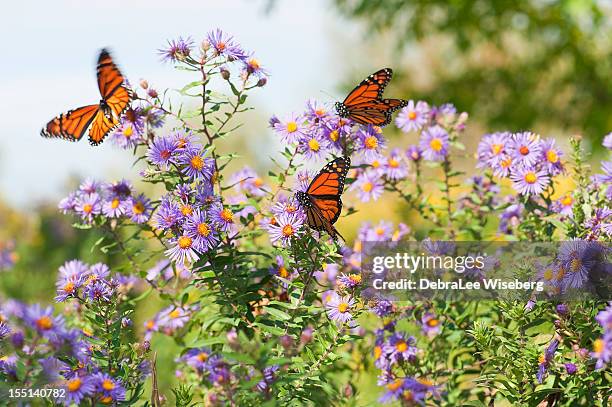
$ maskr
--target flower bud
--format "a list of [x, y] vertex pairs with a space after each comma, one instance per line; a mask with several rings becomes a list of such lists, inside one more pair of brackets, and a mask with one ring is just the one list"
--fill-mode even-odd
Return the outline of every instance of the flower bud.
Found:
[[564, 366], [568, 374], [571, 375], [575, 374], [577, 370], [577, 366], [575, 364], [571, 363], [566, 363]]
[[209, 41], [207, 40], [203, 40], [201, 44], [201, 47], [202, 51], [206, 52], [207, 51], [211, 48], [211, 45]]
[[152, 88], [148, 90], [147, 94], [152, 98], [157, 98], [158, 96], [158, 94], [156, 90]]
[[287, 350], [291, 349], [293, 347], [294, 341], [292, 337], [288, 335], [284, 335], [280, 337], [279, 341], [281, 345], [282, 346]]
[[313, 334], [313, 328], [309, 326], [302, 331], [300, 338], [300, 344], [303, 346], [307, 344], [312, 340]]
[[562, 303], [563, 304], [558, 304], [556, 307], [556, 311], [560, 316], [564, 316], [568, 315], [569, 311], [569, 309], [567, 305]]
[[230, 76], [230, 71], [226, 68], [228, 67], [223, 66], [221, 67], [220, 68], [220, 73], [223, 79], [225, 80], [229, 80]]
[[149, 86], [148, 82], [144, 79], [143, 78], [140, 82], [140, 86], [141, 88], [147, 90]]
[[235, 329], [231, 329], [231, 330], [227, 332], [226, 337], [228, 341], [229, 346], [234, 350], [236, 351], [240, 349], [240, 344], [238, 339], [238, 335]]
[[265, 77], [263, 77], [258, 80], [257, 85], [258, 87], [262, 87], [266, 85], [267, 83], [267, 78]]

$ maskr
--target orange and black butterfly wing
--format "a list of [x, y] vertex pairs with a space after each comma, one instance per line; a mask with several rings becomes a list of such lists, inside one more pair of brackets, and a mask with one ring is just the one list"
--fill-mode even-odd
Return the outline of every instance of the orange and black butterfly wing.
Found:
[[354, 121], [363, 124], [370, 124], [383, 127], [391, 123], [392, 113], [401, 108], [406, 106], [408, 102], [406, 100], [396, 99], [384, 99], [382, 100], [377, 100], [362, 104], [350, 109], [349, 117]]
[[99, 105], [95, 104], [81, 107], [59, 115], [50, 121], [41, 131], [42, 137], [55, 138], [61, 138], [73, 141], [77, 141], [81, 139], [92, 123], [100, 113]]
[[110, 132], [110, 131], [116, 127], [119, 123], [118, 119], [113, 117], [109, 117], [100, 110], [98, 112], [94, 118], [89, 133], [89, 138], [90, 144], [94, 145], [99, 145]]
[[364, 103], [370, 102], [374, 100], [381, 99], [384, 90], [392, 77], [392, 70], [389, 68], [384, 68], [370, 75], [351, 91], [345, 99], [342, 104], [350, 110], [351, 107]]

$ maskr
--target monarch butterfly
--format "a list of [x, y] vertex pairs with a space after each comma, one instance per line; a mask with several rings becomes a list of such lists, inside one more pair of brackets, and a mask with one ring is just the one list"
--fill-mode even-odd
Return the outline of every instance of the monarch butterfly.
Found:
[[61, 114], [50, 121], [41, 131], [41, 137], [61, 138], [73, 141], [79, 141], [89, 128], [89, 140], [92, 145], [98, 145], [119, 123], [119, 117], [128, 107], [132, 99], [132, 92], [124, 84], [124, 78], [106, 49], [102, 49], [99, 55], [97, 67], [97, 80], [101, 98], [100, 103], [80, 107]]
[[342, 194], [347, 173], [350, 166], [350, 157], [339, 157], [328, 163], [314, 178], [305, 192], [297, 191], [296, 196], [297, 200], [306, 212], [308, 225], [313, 229], [319, 231], [324, 230], [335, 240], [338, 235], [345, 240], [335, 228], [333, 225], [337, 220], [341, 212], [342, 207], [341, 194]]
[[408, 101], [399, 99], [383, 99], [382, 95], [386, 86], [392, 78], [392, 69], [388, 68], [384, 68], [370, 75], [351, 91], [342, 103], [338, 102], [334, 105], [339, 116], [345, 118], [349, 118], [358, 123], [363, 124], [370, 124], [382, 127], [390, 123], [391, 119], [391, 114], [395, 111], [407, 105]]

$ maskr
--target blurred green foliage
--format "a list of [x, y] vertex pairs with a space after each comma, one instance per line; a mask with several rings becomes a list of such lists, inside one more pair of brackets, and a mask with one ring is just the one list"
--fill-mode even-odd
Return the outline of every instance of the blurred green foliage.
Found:
[[[491, 130], [545, 129], [566, 133], [581, 132], [596, 145], [612, 127], [610, 104], [612, 97], [612, 23], [612, 3], [593, 0], [529, 0], [525, 1], [421, 0], [396, 0], [380, 1], [358, 0], [334, 0], [336, 6], [345, 15], [364, 23], [378, 49], [397, 47], [404, 62], [404, 67], [396, 66], [398, 75], [409, 76], [396, 82], [404, 83], [404, 95], [414, 99], [423, 99], [433, 103], [452, 102], [461, 110], [468, 111], [480, 122], [486, 123]], [[418, 61], [412, 58], [415, 48], [436, 62]], [[424, 68], [428, 79], [411, 81], [411, 77], [422, 77]]]

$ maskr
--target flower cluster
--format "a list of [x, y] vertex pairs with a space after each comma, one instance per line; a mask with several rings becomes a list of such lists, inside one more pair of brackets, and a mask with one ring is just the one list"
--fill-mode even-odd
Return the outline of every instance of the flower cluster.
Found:
[[514, 189], [522, 195], [538, 195], [544, 192], [551, 184], [553, 177], [560, 174], [565, 170], [562, 161], [563, 153], [555, 144], [555, 139], [542, 140], [539, 135], [529, 132], [514, 133], [500, 132], [484, 136], [478, 147], [478, 167], [490, 169], [496, 177], [512, 179]]
[[97, 221], [101, 224], [113, 219], [123, 220], [128, 219], [133, 222], [139, 224], [147, 222], [150, 216], [152, 207], [151, 202], [144, 194], [135, 195], [131, 183], [125, 180], [109, 183], [105, 183], [87, 179], [79, 186], [78, 190], [72, 192], [65, 198], [61, 200], [58, 206], [62, 213], [78, 215], [84, 223], [91, 224]]
[[[147, 133], [152, 130], [162, 127], [164, 123], [163, 115], [162, 111], [152, 106], [141, 107], [139, 106], [127, 110], [125, 114], [121, 116], [119, 124], [110, 136], [111, 142], [118, 147], [124, 149], [135, 149], [136, 147], [147, 143]], [[155, 90], [149, 89], [148, 82], [144, 81], [140, 84], [143, 89], [148, 90], [148, 95], [155, 94]]]

